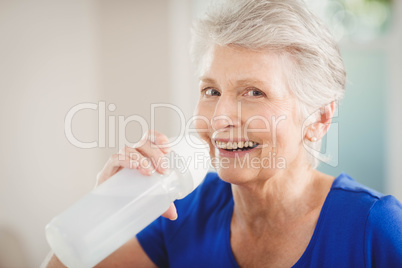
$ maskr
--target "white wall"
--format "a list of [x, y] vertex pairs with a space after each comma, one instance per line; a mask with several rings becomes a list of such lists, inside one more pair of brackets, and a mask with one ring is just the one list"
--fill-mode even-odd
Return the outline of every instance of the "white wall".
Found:
[[[51, 219], [91, 189], [94, 185], [96, 175], [110, 154], [118, 151], [118, 140], [115, 147], [109, 148], [107, 132], [105, 148], [81, 149], [69, 143], [64, 133], [64, 122], [66, 114], [75, 105], [88, 102], [97, 104], [101, 101], [117, 105], [115, 112], [106, 111], [106, 119], [115, 118], [117, 124], [118, 116], [142, 115], [149, 123], [150, 115], [150, 104], [154, 102], [166, 102], [170, 101], [169, 36], [168, 1], [160, 0], [145, 1], [49, 0], [0, 1], [0, 131], [0, 267], [38, 267], [49, 250], [44, 234], [44, 227]], [[74, 136], [83, 141], [98, 141], [98, 111], [87, 109], [76, 114], [72, 125]], [[158, 111], [156, 125], [159, 130], [169, 134], [171, 111]], [[137, 123], [131, 121], [126, 128], [127, 140], [135, 142], [142, 134]], [[106, 132], [110, 125], [105, 122]]]
[[[109, 143], [109, 136], [107, 132], [106, 148], [102, 149], [102, 162], [106, 161], [109, 156], [118, 150], [119, 146], [118, 142], [119, 136], [132, 144], [138, 141], [142, 136], [144, 130], [138, 121], [134, 120], [127, 124], [125, 134], [118, 129], [124, 125], [118, 123], [118, 116], [123, 116], [140, 115], [147, 123], [147, 127], [151, 129], [151, 103], [168, 103], [170, 99], [170, 75], [168, 7], [169, 1], [160, 0], [140, 1], [123, 0], [117, 1], [101, 0], [96, 2], [98, 43], [99, 47], [98, 62], [99, 83], [98, 90], [100, 100], [106, 101], [106, 105], [113, 104], [117, 107], [113, 112], [107, 111], [106, 118], [115, 118], [115, 146]], [[170, 119], [173, 111], [167, 110], [156, 110], [155, 129], [170, 136]], [[106, 126], [107, 130], [113, 126], [107, 119]]]
[[[0, 74], [0, 120], [1, 124], [0, 139], [0, 267], [37, 267], [48, 249], [44, 236], [44, 227], [51, 217], [64, 208], [93, 186], [94, 176], [98, 166], [96, 150], [80, 150], [68, 143], [64, 135], [64, 118], [70, 107], [80, 102], [98, 99], [95, 86], [96, 76], [94, 71], [95, 61], [94, 17], [91, 2], [78, 0], [58, 2], [48, 0], [30, 1], [0, 1]], [[74, 122], [77, 135], [90, 139], [96, 134], [92, 114], [86, 114]]]

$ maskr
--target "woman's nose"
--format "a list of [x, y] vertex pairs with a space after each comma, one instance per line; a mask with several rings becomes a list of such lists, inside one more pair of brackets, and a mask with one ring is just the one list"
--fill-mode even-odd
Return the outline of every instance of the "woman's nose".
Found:
[[236, 100], [236, 99], [221, 97], [217, 103], [211, 122], [212, 127], [215, 131], [218, 130], [222, 130], [226, 128], [230, 128], [239, 127], [241, 120], [240, 121], [241, 113], [241, 102]]

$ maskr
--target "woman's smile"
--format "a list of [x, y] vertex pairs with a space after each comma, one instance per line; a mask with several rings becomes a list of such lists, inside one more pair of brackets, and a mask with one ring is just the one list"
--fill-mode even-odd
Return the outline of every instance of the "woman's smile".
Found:
[[254, 141], [242, 139], [233, 140], [225, 139], [217, 139], [215, 140], [214, 141], [214, 145], [220, 156], [233, 158], [237, 156], [237, 157], [241, 157], [255, 150], [259, 147], [260, 144]]

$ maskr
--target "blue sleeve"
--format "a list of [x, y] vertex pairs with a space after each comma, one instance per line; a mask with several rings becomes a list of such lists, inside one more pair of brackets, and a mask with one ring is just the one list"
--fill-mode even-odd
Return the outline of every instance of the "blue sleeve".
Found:
[[160, 217], [157, 219], [140, 232], [136, 236], [141, 246], [150, 259], [159, 267], [168, 267], [168, 258], [166, 249], [164, 239], [162, 224], [163, 219], [164, 218]]
[[366, 267], [402, 267], [402, 206], [397, 199], [391, 196], [384, 196], [374, 203], [367, 219], [365, 230], [365, 243]]

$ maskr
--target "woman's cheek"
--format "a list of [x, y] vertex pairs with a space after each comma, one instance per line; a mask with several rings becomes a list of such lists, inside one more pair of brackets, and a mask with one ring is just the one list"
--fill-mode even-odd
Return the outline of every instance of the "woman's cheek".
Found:
[[243, 105], [241, 113], [242, 117], [243, 126], [245, 130], [245, 132], [251, 135], [257, 135], [262, 138], [271, 136], [272, 130], [275, 123], [276, 125], [276, 117], [270, 108], [263, 105], [254, 104], [252, 105]]
[[209, 132], [211, 128], [210, 123], [210, 117], [212, 117], [208, 114], [208, 110], [203, 103], [198, 103], [198, 104], [194, 112], [194, 119], [193, 117], [194, 126], [201, 138], [205, 139], [208, 135]]

